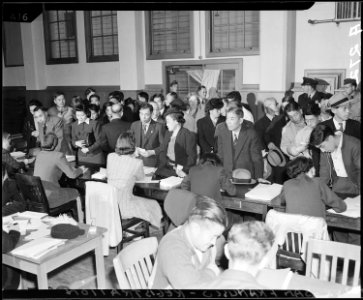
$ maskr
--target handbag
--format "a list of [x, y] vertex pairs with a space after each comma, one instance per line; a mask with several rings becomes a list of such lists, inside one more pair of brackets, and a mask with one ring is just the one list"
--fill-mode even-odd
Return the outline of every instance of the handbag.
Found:
[[87, 133], [85, 141], [85, 146], [88, 147], [92, 146], [95, 142], [96, 141], [93, 131], [89, 133]]

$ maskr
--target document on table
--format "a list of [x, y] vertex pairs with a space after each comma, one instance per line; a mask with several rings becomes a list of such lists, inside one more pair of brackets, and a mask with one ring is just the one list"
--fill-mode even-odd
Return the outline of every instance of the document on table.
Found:
[[152, 180], [152, 176], [145, 176], [143, 180], [139, 180], [135, 182], [138, 183], [157, 183], [161, 181], [159, 180]]
[[178, 177], [174, 176], [170, 176], [170, 177], [163, 179], [160, 182], [160, 188], [165, 189], [171, 189], [175, 187], [178, 187], [181, 183], [183, 179], [183, 178]]
[[152, 174], [154, 174], [157, 168], [153, 167], [149, 167], [145, 166], [143, 167], [144, 173], [146, 176]]
[[349, 198], [344, 199], [345, 204], [346, 202], [347, 208], [345, 212], [339, 213], [335, 212], [332, 208], [328, 210], [326, 210], [330, 213], [338, 214], [353, 218], [360, 218], [361, 214], [360, 213], [360, 206], [361, 196], [359, 195], [353, 198]]
[[245, 198], [251, 199], [262, 200], [267, 202], [270, 201], [281, 193], [282, 187], [282, 185], [274, 183], [270, 185], [260, 183], [255, 187], [245, 194]]
[[97, 179], [102, 180], [107, 179], [107, 169], [105, 168], [100, 168], [100, 171], [96, 173], [95, 173], [90, 177], [93, 179]]
[[65, 155], [66, 159], [68, 162], [72, 162], [76, 160], [76, 159], [75, 155]]
[[22, 256], [37, 259], [51, 251], [56, 249], [59, 246], [64, 244], [66, 240], [64, 239], [58, 239], [47, 237], [43, 237], [36, 239], [25, 244], [19, 247], [18, 247], [11, 251], [12, 254], [18, 256]]
[[48, 215], [47, 213], [43, 213], [30, 211], [25, 211], [20, 213], [13, 217], [23, 218], [33, 219], [40, 219]]

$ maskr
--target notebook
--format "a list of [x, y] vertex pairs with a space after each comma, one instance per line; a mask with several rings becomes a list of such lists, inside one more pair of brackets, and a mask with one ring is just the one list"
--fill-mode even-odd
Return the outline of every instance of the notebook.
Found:
[[66, 240], [64, 239], [56, 239], [48, 237], [43, 237], [36, 239], [25, 244], [19, 247], [18, 247], [11, 251], [12, 254], [18, 256], [22, 256], [37, 259], [53, 250], [54, 250], [59, 246], [64, 244]]
[[160, 180], [160, 188], [163, 189], [169, 189], [177, 187], [180, 185], [183, 179], [183, 178], [178, 177], [174, 176], [173, 176]]
[[346, 202], [347, 208], [345, 212], [339, 213], [335, 212], [332, 208], [328, 210], [326, 210], [330, 213], [338, 214], [353, 218], [360, 218], [361, 215], [360, 210], [360, 204], [361, 198], [359, 194], [358, 196], [357, 196], [353, 198], [349, 198], [344, 199], [345, 204]]
[[259, 283], [267, 288], [274, 289], [287, 289], [293, 274], [289, 267], [284, 269], [262, 269], [258, 274], [256, 278], [258, 282]]
[[270, 185], [266, 184], [259, 183], [258, 185], [245, 194], [245, 198], [252, 199], [260, 200], [268, 202], [280, 194], [282, 189], [282, 185], [274, 183]]

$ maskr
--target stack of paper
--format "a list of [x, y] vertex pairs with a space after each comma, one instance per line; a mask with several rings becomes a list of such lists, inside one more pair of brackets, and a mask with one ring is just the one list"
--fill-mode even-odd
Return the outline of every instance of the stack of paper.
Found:
[[360, 218], [361, 214], [360, 213], [360, 204], [361, 198], [359, 194], [358, 196], [357, 196], [353, 198], [347, 198], [343, 201], [346, 203], [347, 207], [346, 211], [339, 213], [336, 212], [332, 209], [326, 210], [330, 213], [338, 214], [353, 218]]
[[172, 176], [161, 180], [160, 183], [160, 188], [165, 189], [170, 189], [176, 187], [178, 187], [181, 183], [183, 179], [183, 178], [178, 177], [174, 176]]
[[263, 184], [260, 183], [255, 187], [247, 193], [245, 194], [245, 198], [259, 200], [266, 201], [266, 202], [270, 201], [281, 193], [282, 187], [282, 185], [278, 184], [275, 183], [271, 185]]
[[139, 180], [135, 182], [137, 183], [157, 183], [161, 180], [152, 180], [152, 176], [145, 176], [143, 180]]
[[75, 161], [76, 158], [75, 155], [65, 155], [66, 159], [68, 162], [72, 162]]
[[34, 218], [36, 219], [40, 219], [48, 215], [47, 213], [43, 213], [30, 211], [25, 211], [21, 213], [19, 213], [15, 216], [21, 218], [33, 219]]
[[43, 238], [36, 239], [12, 250], [11, 252], [13, 255], [20, 256], [28, 257], [30, 258], [37, 259], [51, 251], [56, 249], [59, 246], [64, 244], [66, 240], [64, 239], [56, 239], [52, 238], [42, 237]]
[[288, 289], [289, 284], [293, 274], [290, 269], [291, 268], [287, 268], [285, 269], [262, 269], [258, 274], [256, 278], [258, 282], [259, 283], [267, 288], [274, 289]]
[[107, 170], [104, 168], [100, 168], [100, 171], [96, 173], [94, 173], [91, 177], [92, 179], [105, 180], [107, 177]]
[[157, 168], [153, 167], [149, 167], [145, 166], [143, 168], [145, 176], [146, 175], [147, 177], [147, 175], [151, 175], [154, 174]]

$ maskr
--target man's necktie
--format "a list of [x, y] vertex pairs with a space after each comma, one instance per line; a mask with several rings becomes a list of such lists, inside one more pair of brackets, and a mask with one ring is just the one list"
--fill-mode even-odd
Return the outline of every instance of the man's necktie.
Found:
[[344, 129], [343, 128], [343, 123], [337, 123], [339, 124], [339, 128], [338, 126], [337, 131], [339, 131], [343, 133]]
[[233, 137], [233, 145], [236, 146], [238, 139], [237, 133], [236, 135], [234, 132]]
[[43, 135], [47, 134], [46, 133], [46, 129], [47, 129], [46, 123], [44, 123], [43, 130]]
[[143, 131], [145, 135], [147, 131], [147, 125], [145, 124], [143, 124]]

